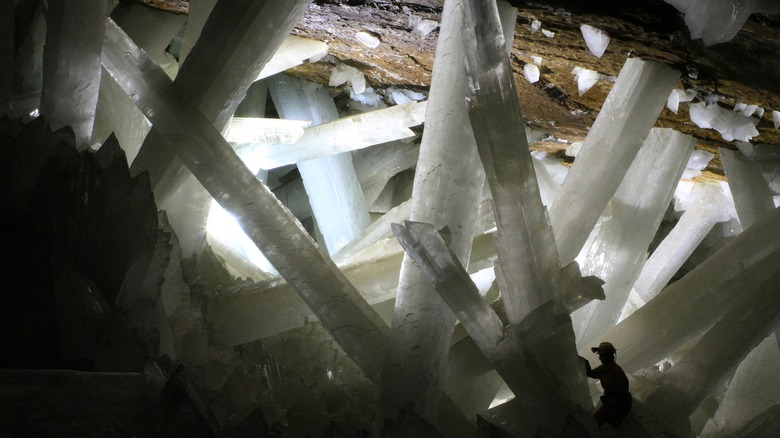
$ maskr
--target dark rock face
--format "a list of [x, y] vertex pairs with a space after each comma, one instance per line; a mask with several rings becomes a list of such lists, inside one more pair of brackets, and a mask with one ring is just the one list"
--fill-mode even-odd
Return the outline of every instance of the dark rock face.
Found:
[[[5, 119], [0, 141], [3, 157], [2, 187], [7, 188], [0, 195], [0, 201], [8, 208], [0, 221], [4, 231], [0, 272], [3, 283], [2, 338], [3, 349], [2, 366], [10, 368], [40, 368], [69, 366], [76, 369], [93, 370], [101, 343], [110, 346], [112, 342], [101, 339], [105, 333], [130, 332], [121, 322], [115, 321], [116, 299], [128, 272], [137, 264], [149, 264], [157, 236], [157, 215], [155, 203], [145, 176], [130, 178], [124, 155], [115, 140], [110, 140], [96, 153], [86, 151], [79, 153], [75, 148], [72, 131], [62, 130], [52, 133], [41, 118], [24, 125]], [[138, 349], [143, 347], [128, 339], [128, 343]]]

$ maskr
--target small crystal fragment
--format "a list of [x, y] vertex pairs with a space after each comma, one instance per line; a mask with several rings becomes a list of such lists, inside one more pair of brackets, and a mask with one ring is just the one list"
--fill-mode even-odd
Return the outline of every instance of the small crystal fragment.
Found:
[[743, 116], [732, 111], [726, 110], [715, 104], [711, 105], [706, 105], [703, 101], [690, 106], [690, 116], [691, 120], [696, 126], [706, 129], [714, 129], [720, 133], [725, 140], [730, 141], [737, 140], [748, 141], [759, 134], [755, 126], [759, 122], [755, 118]]
[[532, 34], [535, 33], [540, 30], [542, 24], [541, 21], [535, 19], [535, 20], [532, 21], [531, 26], [531, 32]]
[[721, 96], [715, 93], [710, 93], [705, 96], [705, 102], [707, 106], [712, 105], [718, 103], [720, 100]]
[[268, 62], [263, 68], [258, 76], [258, 80], [286, 70], [301, 64], [308, 59], [309, 62], [315, 62], [328, 54], [328, 46], [326, 43], [306, 38], [291, 35], [286, 37], [279, 48]]
[[742, 103], [738, 103], [734, 106], [733, 111], [747, 117], [752, 116], [758, 109], [758, 105], [750, 105]]
[[361, 93], [355, 93], [354, 88], [350, 94], [350, 98], [354, 101], [366, 106], [375, 108], [379, 108], [382, 101], [381, 97], [372, 87], [368, 87]]
[[686, 168], [682, 176], [683, 179], [692, 179], [701, 175], [701, 171], [706, 168], [710, 161], [714, 158], [715, 154], [702, 150], [695, 150], [691, 155], [686, 165]]
[[541, 56], [533, 56], [532, 59], [534, 64], [540, 67], [543, 59]]
[[[428, 35], [439, 26], [439, 23], [433, 20], [425, 19], [419, 19], [421, 18], [413, 15], [410, 19], [410, 23], [413, 27], [412, 34], [417, 36], [424, 37]], [[412, 17], [415, 19], [417, 20], [413, 20]]]
[[566, 148], [565, 153], [568, 156], [576, 158], [577, 154], [582, 146], [583, 142], [574, 142]]
[[532, 64], [525, 64], [523, 72], [525, 76], [529, 83], [534, 83], [538, 82], [540, 77], [540, 73], [539, 69], [536, 65]]
[[341, 85], [352, 79], [355, 76], [359, 75], [360, 71], [355, 68], [345, 64], [340, 64], [331, 69], [331, 74], [328, 85], [332, 87]]
[[776, 129], [780, 128], [780, 111], [772, 111], [772, 116], [775, 129]]
[[358, 73], [358, 74], [350, 78], [349, 83], [353, 90], [355, 94], [360, 94], [364, 92], [366, 88], [366, 81], [365, 77], [362, 73]]
[[542, 34], [547, 37], [549, 38], [553, 38], [555, 35], [555, 33], [546, 29], [542, 29]]
[[588, 47], [592, 54], [599, 58], [603, 55], [610, 41], [610, 38], [608, 34], [602, 30], [586, 24], [582, 24], [580, 28], [583, 36]]
[[580, 67], [576, 67], [572, 70], [572, 74], [574, 74], [577, 81], [579, 95], [581, 96], [589, 90], [602, 77], [597, 71], [586, 69]]
[[365, 46], [370, 48], [374, 48], [378, 47], [380, 43], [380, 39], [376, 36], [371, 33], [364, 31], [360, 31], [355, 34], [356, 39]]
[[696, 91], [691, 89], [685, 90], [674, 89], [667, 100], [667, 108], [676, 114], [679, 108], [679, 103], [684, 102], [689, 102], [693, 100], [697, 95]]

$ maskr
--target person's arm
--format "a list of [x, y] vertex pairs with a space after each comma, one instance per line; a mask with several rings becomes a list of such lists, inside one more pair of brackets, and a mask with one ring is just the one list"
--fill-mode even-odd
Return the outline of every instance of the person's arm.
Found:
[[593, 370], [590, 365], [589, 361], [583, 357], [579, 356], [580, 358], [584, 363], [586, 370], [586, 375], [589, 377], [593, 378], [597, 378]]

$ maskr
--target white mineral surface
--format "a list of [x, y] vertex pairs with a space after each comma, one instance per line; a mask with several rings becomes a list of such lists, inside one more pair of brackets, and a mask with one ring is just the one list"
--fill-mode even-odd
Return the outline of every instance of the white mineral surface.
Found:
[[582, 34], [588, 48], [593, 55], [599, 58], [604, 54], [610, 41], [609, 35], [604, 31], [595, 27], [583, 23], [580, 28]]

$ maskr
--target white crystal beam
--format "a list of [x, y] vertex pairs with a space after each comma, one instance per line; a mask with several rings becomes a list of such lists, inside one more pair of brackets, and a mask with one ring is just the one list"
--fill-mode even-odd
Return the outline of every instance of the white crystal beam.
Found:
[[[579, 360], [575, 353], [574, 336], [568, 311], [556, 307], [563, 296], [553, 289], [553, 279], [559, 272], [558, 257], [551, 229], [548, 224], [527, 142], [512, 71], [501, 34], [500, 20], [494, 2], [464, 1], [463, 37], [466, 56], [466, 72], [471, 91], [469, 114], [481, 161], [490, 187], [497, 230], [496, 246], [500, 268], [496, 272], [509, 323], [533, 330], [532, 324], [538, 322], [530, 316], [544, 304], [555, 323], [549, 326], [550, 343], [545, 348], [559, 357], [544, 369], [557, 377], [552, 378], [535, 367], [529, 367], [527, 376], [549, 392], [560, 391], [557, 400], [550, 402], [562, 405], [585, 405], [587, 398], [586, 381], [581, 377]], [[512, 357], [527, 355], [539, 359], [536, 341], [520, 346], [529, 352], [523, 352], [510, 342], [504, 342], [505, 355]], [[519, 397], [521, 388], [509, 385]], [[527, 335], [521, 329], [519, 337], [523, 341]], [[497, 366], [499, 370], [506, 359], [502, 357]], [[508, 384], [512, 377], [504, 376]]]
[[409, 217], [412, 202], [408, 200], [390, 210], [364, 230], [364, 232], [347, 245], [341, 248], [337, 253], [333, 254], [333, 260], [338, 263], [356, 254], [381, 239], [392, 236], [391, 224], [406, 221]]
[[766, 409], [776, 405], [780, 406], [780, 352], [774, 332], [767, 337], [743, 360], [730, 380], [724, 396], [715, 414], [704, 428], [700, 436], [704, 438], [712, 438], [726, 436], [734, 436], [737, 430]]
[[250, 144], [238, 146], [242, 149], [249, 149], [258, 157], [262, 168], [271, 169], [299, 162], [352, 151], [388, 142], [413, 138], [417, 135], [408, 128], [423, 124], [427, 101], [404, 104], [342, 118], [306, 128], [301, 138], [293, 144]]
[[[407, 221], [404, 226], [394, 223], [392, 227], [394, 234], [417, 267], [421, 269], [428, 280], [447, 303], [476, 344], [489, 352], [492, 347], [494, 350], [503, 337], [503, 324], [496, 313], [481, 296], [478, 289], [451, 249], [447, 246], [441, 234], [430, 224]], [[495, 358], [498, 351], [494, 351], [488, 356]]]
[[537, 307], [550, 299], [557, 298], [554, 292], [552, 281], [558, 270], [558, 256], [551, 230], [547, 220], [529, 150], [509, 59], [506, 53], [497, 10], [487, 6], [492, 2], [480, 3], [464, 2], [465, 17], [463, 30], [466, 59], [465, 65], [471, 91], [468, 111], [480, 157], [492, 195], [494, 215], [497, 227], [496, 247], [503, 277], [501, 292], [509, 322], [516, 324]]
[[597, 276], [605, 281], [604, 288], [606, 300], [592, 302], [575, 313], [572, 318], [578, 323], [578, 343], [580, 347], [592, 343], [604, 332], [616, 324], [630, 292], [630, 287], [639, 275], [645, 260], [648, 248], [672, 199], [674, 191], [686, 165], [694, 143], [693, 138], [670, 129], [652, 129], [625, 175], [611, 202], [612, 218], [601, 224], [598, 234], [589, 249], [581, 270], [586, 274]]
[[[705, 330], [721, 317], [734, 302], [754, 289], [776, 269], [780, 255], [780, 235], [774, 231], [780, 224], [780, 209], [775, 209], [737, 237], [681, 279], [667, 287], [654, 298], [603, 335], [601, 339], [608, 339], [620, 350], [620, 364], [628, 372], [657, 363], [673, 351]], [[658, 335], [658, 329], [663, 330], [663, 336]]]
[[106, 0], [51, 0], [48, 4], [46, 36], [43, 63], [43, 84], [40, 110], [55, 130], [65, 126], [71, 126], [74, 130], [77, 146], [81, 147], [89, 143], [93, 128], [101, 75], [100, 61], [102, 40], [99, 36], [104, 34], [105, 22]]
[[445, 391], [467, 418], [474, 418], [488, 409], [502, 385], [506, 384], [469, 336], [452, 345], [450, 351], [447, 372], [447, 381], [445, 387]]
[[[361, 234], [371, 223], [367, 206], [352, 163], [352, 159], [350, 153], [342, 153], [297, 163], [316, 221], [329, 253], [333, 254]], [[277, 75], [268, 79], [269, 91], [281, 118], [310, 120], [316, 125], [338, 118], [338, 113], [335, 103], [325, 88], [313, 83], [281, 75]]]
[[733, 436], [740, 437], [748, 437], [755, 438], [768, 437], [780, 435], [780, 403], [768, 408], [758, 415], [749, 420], [746, 424], [735, 432]]
[[565, 265], [574, 260], [610, 199], [617, 189], [630, 165], [651, 129], [676, 81], [679, 77], [679, 73], [662, 64], [630, 58], [626, 62], [592, 127], [550, 210], [550, 216], [561, 263]]
[[759, 162], [751, 161], [745, 161], [738, 159], [735, 152], [724, 148], [719, 148], [719, 153], [726, 175], [737, 213], [743, 229], [748, 228], [762, 216], [774, 210], [773, 194], [761, 172]]
[[[420, 155], [415, 175], [410, 220], [429, 223], [438, 228], [448, 226], [452, 232], [451, 247], [463, 264], [468, 265], [472, 236], [484, 179], [471, 132], [464, 99], [468, 89], [462, 63], [464, 55], [463, 43], [460, 37], [462, 30], [462, 1], [449, 0], [444, 3], [441, 27], [435, 56], [426, 116], [426, 127], [420, 148]], [[405, 257], [401, 271], [391, 333], [391, 340], [383, 372], [382, 399], [386, 417], [395, 418], [399, 410], [413, 403], [415, 412], [426, 418], [431, 418], [436, 411], [443, 386], [445, 364], [455, 317], [409, 259]]]
[[[305, 320], [314, 316], [287, 283], [273, 284], [258, 283], [242, 287], [234, 293], [228, 293], [212, 298], [209, 308], [209, 319], [213, 325], [215, 342], [221, 345], [234, 346], [249, 342], [302, 326]], [[359, 291], [365, 300], [374, 307], [395, 299], [395, 291], [398, 285], [398, 274], [404, 252], [393, 237], [386, 251], [380, 255], [373, 255], [369, 261], [362, 260], [342, 267], [344, 274]], [[483, 263], [495, 256], [491, 234], [476, 237], [473, 244], [474, 263]]]
[[417, 162], [419, 155], [419, 143], [405, 143], [398, 141], [371, 148], [361, 149], [353, 153], [353, 164], [365, 196], [367, 205], [372, 205], [376, 200], [390, 179], [402, 171], [413, 168]]
[[[182, 65], [174, 83], [177, 90], [187, 103], [197, 108], [221, 131], [225, 127], [261, 69], [271, 58], [295, 24], [299, 21], [311, 0], [298, 0], [281, 3], [268, 0], [253, 1], [249, 0], [230, 1], [222, 0], [216, 3], [200, 33], [201, 37]], [[136, 172], [147, 170], [157, 198], [174, 189], [186, 177], [180, 176], [183, 166], [170, 151], [156, 143], [159, 137], [153, 128], [132, 165]]]
[[680, 423], [688, 418], [702, 401], [715, 389], [716, 384], [727, 378], [751, 350], [773, 331], [780, 319], [780, 272], [775, 268], [773, 275], [763, 282], [757, 291], [745, 291], [737, 304], [732, 307], [702, 338], [692, 350], [683, 355], [661, 379], [659, 388], [651, 394], [645, 402], [645, 406], [657, 416], [672, 424]]
[[[536, 430], [537, 426], [547, 427], [562, 420], [559, 410], [565, 411], [579, 403], [583, 406], [589, 402], [583, 373], [577, 373], [579, 360], [574, 354], [567, 359], [555, 348], [565, 338], [573, 346], [574, 340], [567, 312], [556, 313], [551, 301], [539, 307], [522, 323], [504, 328], [498, 316], [481, 295], [454, 253], [445, 242], [442, 234], [438, 232], [429, 224], [407, 221], [405, 227], [395, 223], [392, 230], [407, 253], [424, 274], [435, 290], [453, 311], [476, 344], [519, 399], [523, 400], [527, 408], [553, 411], [529, 424], [529, 429]], [[569, 362], [574, 366], [570, 369], [547, 361], [553, 356], [556, 362]], [[548, 353], [541, 353], [540, 346]], [[542, 328], [543, 334], [535, 333]]]
[[[182, 65], [174, 83], [174, 88], [189, 105], [200, 110], [219, 131], [223, 130], [259, 72], [302, 16], [311, 0], [297, 0], [290, 2], [240, 0], [236, 1], [220, 0], [211, 10], [197, 43]], [[181, 239], [183, 253], [188, 256], [200, 250], [206, 238], [206, 221], [211, 201], [207, 193], [171, 150], [165, 146], [165, 141], [154, 127], [146, 137], [131, 167], [133, 173], [148, 172], [158, 206], [167, 211], [171, 222]]]
[[187, 22], [182, 39], [182, 44], [180, 50], [180, 64], [184, 64], [187, 58], [197, 43], [203, 31], [205, 25], [218, 0], [201, 0], [192, 2], [188, 7]]
[[[120, 87], [107, 75], [101, 75], [100, 93], [96, 111], [95, 127], [92, 138], [93, 142], [101, 142], [113, 132], [116, 136], [130, 164], [134, 160], [146, 136], [151, 128], [151, 125]], [[111, 17], [133, 40], [137, 46], [141, 48], [161, 66], [176, 60], [164, 51], [187, 20], [186, 16], [171, 13], [156, 9], [137, 3], [122, 2], [112, 10]]]
[[245, 149], [239, 145], [250, 143], [259, 143], [288, 145], [293, 144], [299, 140], [304, 134], [304, 129], [312, 123], [308, 121], [266, 118], [246, 117], [233, 117], [229, 124], [225, 137], [228, 142], [240, 144], [234, 149]]
[[[238, 293], [226, 293], [213, 298], [209, 308], [209, 318], [214, 330], [215, 342], [221, 345], [235, 346], [302, 326], [304, 321], [314, 316], [287, 283], [269, 285], [264, 283], [257, 283], [242, 287]], [[387, 242], [381, 241], [339, 264], [347, 278], [356, 287], [367, 302], [373, 306], [381, 305], [395, 299], [403, 253], [403, 251], [393, 239]], [[473, 273], [477, 266], [492, 264], [491, 260], [496, 257], [493, 234], [486, 234], [475, 237], [472, 244], [470, 267], [469, 273]], [[564, 284], [577, 284], [581, 278], [578, 268], [570, 277], [577, 279]], [[568, 308], [576, 307], [577, 297], [574, 295], [565, 302]], [[567, 288], [576, 292], [576, 287]], [[598, 281], [595, 288], [600, 289]], [[594, 298], [589, 296], [588, 301]]]
[[645, 303], [654, 297], [667, 285], [674, 275], [707, 235], [716, 223], [724, 219], [724, 210], [722, 206], [725, 201], [720, 186], [712, 184], [697, 184], [694, 188], [694, 200], [689, 208], [683, 214], [674, 227], [654, 251], [645, 263], [634, 285], [635, 290]]
[[103, 53], [103, 65], [146, 115], [198, 179], [222, 206], [234, 215], [250, 237], [294, 288], [351, 358], [375, 381], [379, 377], [381, 362], [387, 341], [387, 327], [335, 265], [323, 255], [302, 227], [264, 185], [250, 172], [220, 134], [206, 118], [181, 99], [166, 74], [109, 19]]

